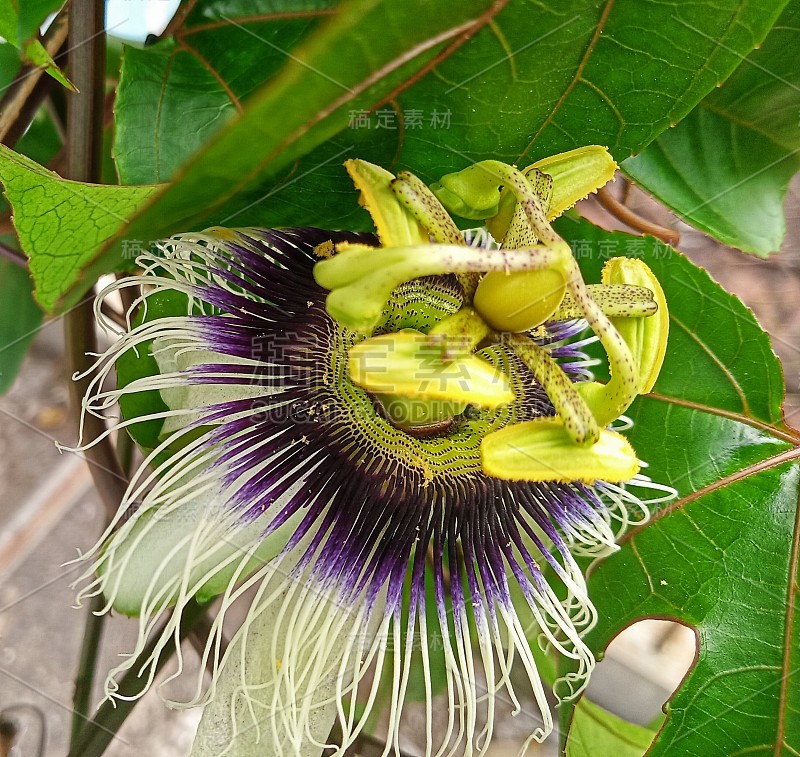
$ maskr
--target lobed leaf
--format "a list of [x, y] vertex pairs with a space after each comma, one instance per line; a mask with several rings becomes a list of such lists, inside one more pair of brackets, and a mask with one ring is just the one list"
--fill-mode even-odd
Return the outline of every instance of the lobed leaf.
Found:
[[[156, 190], [152, 187], [128, 187], [86, 184], [65, 180], [28, 158], [0, 145], [0, 180], [4, 184], [6, 198], [12, 207], [14, 223], [20, 243], [30, 260], [30, 270], [35, 283], [35, 296], [40, 305], [47, 311], [54, 309], [63, 293], [70, 290], [73, 296], [64, 303], [67, 307], [75, 304], [99, 274], [129, 266], [131, 261], [125, 259], [123, 246], [104, 248], [105, 243], [112, 239], [126, 221]], [[104, 250], [103, 255], [98, 257], [99, 250]]]
[[786, 53], [800, 46], [800, 0], [791, 0], [761, 47], [746, 57], [731, 77], [719, 88], [706, 97], [692, 113], [674, 129], [665, 132], [639, 155], [624, 162], [621, 167], [627, 174], [686, 220], [724, 243], [764, 257], [780, 248], [786, 229], [783, 205], [789, 182], [800, 167], [800, 129], [797, 124], [800, 111], [800, 73], [793, 56]]
[[172, 180], [102, 246], [80, 251], [79, 274], [68, 279], [50, 300], [62, 307], [76, 301], [91, 281], [91, 272], [108, 270], [116, 255], [103, 256], [105, 248], [127, 239], [151, 239], [212, 224], [273, 226], [293, 224], [356, 228], [366, 223], [340, 164], [350, 154], [388, 165], [394, 160], [414, 167], [427, 181], [487, 155], [521, 162], [589, 142], [607, 143], [619, 158], [643, 147], [670, 123], [684, 115], [764, 37], [785, 0], [721, 0], [710, 14], [706, 0], [688, 0], [678, 6], [642, 5], [634, 0], [571, 0], [566, 3], [535, 3], [522, 0], [473, 0], [457, 4], [431, 0], [423, 15], [413, 6], [378, 0], [346, 0], [334, 7], [323, 0], [244, 3], [197, 2], [175, 40], [146, 50], [126, 53], [118, 101], [116, 152], [121, 176], [131, 182]]
[[[447, 4], [437, 0], [419, 15], [413, 5], [347, 2], [334, 6], [325, 0], [244, 3], [199, 2], [172, 44], [126, 54], [118, 105], [117, 160], [125, 181], [175, 181], [134, 224], [131, 236], [156, 236], [213, 224], [268, 226], [300, 224], [363, 229], [367, 218], [351, 203], [352, 190], [340, 165], [346, 157], [360, 157], [388, 166], [410, 167], [428, 181], [488, 156], [522, 163], [590, 142], [609, 145], [619, 159], [639, 150], [671, 124], [685, 115], [763, 39], [786, 1], [724, 0], [710, 8], [706, 0], [644, 5], [633, 0], [546, 2], [508, 0]], [[202, 90], [209, 96], [208, 107], [199, 104]]]
[[[671, 329], [664, 369], [652, 394], [638, 399], [630, 413], [635, 425], [627, 436], [649, 465], [648, 476], [677, 488], [680, 498], [657, 511], [650, 524], [625, 535], [620, 551], [603, 562], [591, 573], [589, 591], [599, 610], [599, 622], [586, 639], [598, 656], [622, 628], [643, 617], [671, 617], [695, 628], [700, 642], [696, 665], [666, 707], [668, 719], [648, 754], [678, 757], [701, 754], [711, 757], [747, 753], [793, 754], [800, 750], [800, 689], [797, 684], [800, 631], [797, 621], [798, 498], [800, 435], [783, 424], [779, 411], [784, 389], [779, 364], [751, 312], [685, 259], [659, 242], [649, 242], [639, 253], [662, 282], [670, 308]], [[630, 246], [630, 236], [606, 233], [584, 222], [563, 224], [561, 231], [593, 252], [585, 267], [599, 270], [601, 243]]]

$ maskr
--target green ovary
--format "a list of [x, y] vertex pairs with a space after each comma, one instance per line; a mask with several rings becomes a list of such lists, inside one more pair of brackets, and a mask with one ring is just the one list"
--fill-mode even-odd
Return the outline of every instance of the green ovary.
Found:
[[553, 269], [536, 270], [508, 274], [501, 272], [491, 272], [485, 275], [478, 286], [474, 299], [475, 308], [491, 326], [499, 331], [519, 333], [530, 330], [546, 321], [555, 313], [562, 301], [565, 291], [565, 280], [560, 271]]

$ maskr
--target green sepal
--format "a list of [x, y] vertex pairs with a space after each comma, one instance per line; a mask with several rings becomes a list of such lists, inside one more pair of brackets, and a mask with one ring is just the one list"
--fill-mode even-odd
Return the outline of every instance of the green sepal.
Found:
[[[121, 389], [138, 379], [159, 375], [159, 366], [151, 351], [153, 340], [148, 340], [125, 352], [116, 360], [117, 387]], [[176, 290], [164, 289], [146, 296], [145, 304], [139, 310], [132, 322], [133, 327], [163, 318], [187, 315], [189, 307], [187, 294]], [[170, 410], [157, 389], [120, 395], [119, 404], [123, 417], [128, 420]], [[161, 441], [160, 436], [164, 422], [162, 418], [133, 423], [127, 427], [128, 433], [139, 446], [146, 449], [155, 448]]]
[[[193, 528], [206, 510], [219, 505], [211, 502], [187, 501], [167, 515], [162, 515], [156, 510], [143, 514], [123, 538], [112, 536], [103, 553], [111, 551], [97, 572], [108, 581], [107, 591], [114, 596], [113, 607], [115, 611], [130, 616], [140, 616], [146, 599], [161, 595], [167, 607], [177, 601], [177, 587], [167, 596], [168, 588], [183, 572], [189, 553], [189, 545], [185, 544], [174, 552], [177, 541], [176, 534], [183, 535], [188, 528]], [[241, 580], [279, 554], [297, 524], [290, 520], [266, 538], [260, 537], [271, 516], [231, 530], [219, 529], [218, 548], [193, 568], [188, 579], [188, 586], [193, 586], [208, 574], [208, 578], [200, 585], [194, 595], [199, 603], [206, 603], [226, 590], [240, 566], [240, 561], [253, 542], [259, 541], [258, 547], [238, 574]]]

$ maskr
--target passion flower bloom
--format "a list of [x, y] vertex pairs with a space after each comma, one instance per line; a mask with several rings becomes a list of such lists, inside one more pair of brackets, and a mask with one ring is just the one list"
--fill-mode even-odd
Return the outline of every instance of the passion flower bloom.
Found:
[[[625, 526], [648, 515], [636, 487], [666, 491], [639, 474], [636, 455], [621, 435], [602, 428], [587, 440], [573, 421], [582, 413], [606, 426], [583, 347], [579, 284], [571, 304], [561, 293], [545, 324], [525, 324], [510, 336], [484, 323], [491, 306], [479, 304], [479, 273], [509, 266], [528, 271], [521, 249], [498, 250], [484, 231], [433, 243], [439, 227], [421, 226], [429, 255], [419, 264], [414, 238], [397, 245], [397, 217], [414, 230], [417, 217], [378, 193], [387, 187], [382, 178], [363, 192], [384, 247], [371, 235], [308, 229], [219, 229], [175, 236], [139, 260], [144, 275], [113, 286], [141, 286], [131, 325], [98, 361], [83, 412], [103, 414], [119, 402], [128, 415], [116, 428], [157, 424], [157, 440], [133, 478], [117, 517], [90, 554], [80, 598], [103, 594], [109, 608], [140, 617], [138, 647], [109, 677], [108, 695], [115, 695], [114, 676], [127, 669], [154, 634], [158, 647], [141, 672], [153, 680], [158, 654], [175, 639], [183, 611], [193, 601], [220, 600], [204, 657], [215, 671], [209, 688], [199, 682], [192, 704], [209, 703], [194, 754], [247, 754], [254, 743], [266, 754], [319, 754], [336, 719], [344, 736], [336, 755], [354, 741], [375, 704], [380, 683], [391, 687], [388, 751], [398, 748], [400, 717], [412, 673], [421, 673], [425, 693], [427, 753], [483, 753], [491, 738], [496, 697], [504, 695], [520, 709], [509, 671], [522, 664], [543, 723], [530, 738], [543, 740], [553, 723], [530, 644], [542, 643], [573, 661], [560, 695], [573, 696], [584, 688], [595, 661], [581, 637], [596, 619], [575, 555], [606, 555]], [[652, 384], [661, 361], [641, 326], [619, 342], [642, 382]], [[621, 296], [628, 309], [650, 280], [635, 282], [617, 266], [594, 296], [600, 302]], [[244, 621], [225, 654], [220, 653], [223, 621], [236, 600], [248, 603]], [[444, 734], [431, 732], [433, 697], [441, 687], [449, 711]], [[356, 721], [356, 689], [370, 670], [372, 683], [360, 692], [364, 705]], [[103, 386], [115, 364], [122, 380], [112, 391]], [[346, 286], [362, 286], [364, 297], [338, 296]], [[369, 254], [376, 262], [362, 270], [358, 257]], [[350, 165], [352, 175], [380, 168]], [[347, 323], [361, 318], [371, 321], [364, 329]]]

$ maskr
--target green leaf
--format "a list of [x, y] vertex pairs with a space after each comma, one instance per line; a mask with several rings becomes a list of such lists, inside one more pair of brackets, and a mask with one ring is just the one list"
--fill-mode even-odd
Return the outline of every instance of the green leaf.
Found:
[[611, 757], [642, 757], [653, 740], [655, 732], [646, 728], [630, 723], [606, 711], [583, 697], [576, 706], [569, 738], [566, 748], [566, 757], [596, 757], [600, 755]]
[[18, 14], [15, 6], [11, 0], [0, 0], [0, 34], [10, 45], [17, 46], [18, 40]]
[[6, 260], [0, 260], [0, 393], [7, 391], [12, 385], [21, 365], [23, 358], [43, 319], [43, 313], [33, 300], [31, 281], [26, 270]]
[[131, 263], [124, 258], [124, 247], [118, 246], [106, 249], [102, 256], [97, 255], [106, 242], [122, 227], [126, 220], [155, 193], [154, 187], [127, 187], [84, 184], [65, 180], [26, 157], [0, 145], [0, 178], [5, 188], [5, 195], [13, 209], [15, 226], [21, 246], [30, 259], [30, 270], [34, 280], [36, 299], [46, 311], [52, 310], [67, 291], [74, 294], [64, 302], [66, 306], [75, 304], [101, 273], [122, 269]]
[[[593, 143], [606, 145], [619, 161], [640, 150], [671, 124], [679, 120], [739, 64], [739, 54], [747, 54], [766, 34], [786, 1], [764, 3], [735, 0], [710, 5], [704, 0], [667, 4], [618, 1], [575, 0], [537, 3], [511, 2], [495, 22], [421, 83], [398, 98], [402, 107], [452, 109], [452, 128], [432, 139], [431, 129], [405, 131], [403, 162], [422, 170], [428, 167], [463, 168], [467, 160], [495, 157], [524, 165], [551, 154]], [[452, 151], [453, 146], [464, 154], [460, 160]], [[433, 140], [436, 150], [425, 146]]]
[[23, 60], [31, 65], [43, 68], [46, 72], [70, 91], [77, 91], [74, 86], [55, 63], [38, 38], [39, 28], [49, 13], [61, 6], [63, 2], [53, 2], [53, 0], [24, 0], [18, 14], [15, 3], [10, 0], [0, 0], [0, 34], [6, 42], [21, 50]]
[[278, 72], [287, 60], [287, 52], [296, 46], [304, 36], [330, 14], [332, 0], [276, 3], [272, 0], [246, 3], [200, 3], [184, 24], [176, 40], [143, 49], [125, 47], [116, 104], [117, 125], [114, 152], [123, 183], [155, 183], [170, 180], [179, 168], [242, 108], [243, 101]]
[[[187, 157], [202, 147], [208, 138], [223, 125], [236, 111], [225, 90], [218, 81], [198, 59], [170, 43], [144, 49], [125, 47], [116, 107], [117, 123], [113, 150], [122, 183], [155, 183], [170, 180]], [[185, 127], [177, 130], [174, 125], [183, 121]], [[174, 89], [180, 89], [180, 98], [173, 95]]]
[[[395, 104], [380, 105], [373, 117], [353, 103], [348, 110], [348, 126], [373, 148], [380, 143], [394, 148], [403, 164], [432, 176], [463, 167], [467, 158], [495, 157], [519, 162], [593, 142], [609, 144], [619, 159], [637, 151], [690, 110], [715, 84], [724, 79], [767, 32], [786, 0], [762, 3], [727, 0], [709, 13], [706, 0], [684, 2], [677, 6], [591, 0], [539, 3], [510, 0], [486, 28], [438, 63], [435, 74], [401, 84]], [[131, 126], [120, 109], [119, 164], [125, 181], [153, 181], [167, 178], [162, 166], [174, 167], [189, 159], [202, 136], [219, 128], [218, 109], [227, 104], [238, 107], [255, 83], [265, 82], [275, 71], [283, 55], [330, 11], [330, 0], [296, 2], [221, 3], [208, 1], [199, 3], [169, 51], [133, 53], [124, 65], [139, 70], [149, 56], [147, 87], [159, 93], [147, 102], [131, 76], [119, 94], [118, 107], [124, 108], [130, 97]], [[215, 88], [209, 111], [188, 123], [173, 114], [193, 112], [197, 91], [185, 82], [204, 68], [198, 84]], [[143, 165], [141, 157], [155, 148], [154, 129], [163, 134], [185, 134], [187, 143], [160, 148], [159, 165]], [[315, 169], [322, 162], [316, 155], [308, 164]], [[653, 92], [652, 81], [659, 81], [658, 93]], [[290, 218], [288, 222], [301, 224], [309, 221]], [[340, 176], [339, 188], [348, 186]]]
[[[20, 137], [15, 146], [17, 152], [30, 158], [42, 165], [48, 164], [62, 147], [61, 137], [51, 117], [43, 109], [38, 112], [25, 133]], [[8, 205], [4, 198], [0, 197], [0, 211], [8, 211]], [[2, 51], [9, 45], [0, 45], [0, 71], [2, 71]], [[18, 69], [19, 60], [14, 50], [15, 65], [14, 72]], [[2, 81], [2, 73], [0, 73], [0, 81]]]
[[[132, 72], [150, 68], [140, 89], [132, 76], [120, 94], [117, 155], [125, 179], [148, 180], [170, 176], [183, 164], [170, 185], [119, 236], [151, 238], [211, 224], [262, 225], [312, 224], [356, 228], [367, 223], [350, 198], [354, 197], [340, 162], [351, 154], [386, 164], [398, 159], [431, 180], [480, 156], [525, 160], [592, 141], [609, 144], [619, 157], [641, 148], [673, 120], [682, 116], [737, 65], [737, 51], [747, 52], [765, 35], [785, 0], [725, 0], [710, 13], [706, 0], [691, 0], [676, 6], [644, 6], [631, 0], [615, 3], [586, 0], [547, 4], [510, 0], [473, 0], [457, 4], [432, 0], [421, 15], [413, 5], [366, 0], [345, 0], [332, 16], [317, 2], [284, 1], [277, 5], [263, 1], [255, 5], [200, 3], [172, 46], [129, 57]], [[199, 96], [192, 83], [211, 97], [211, 111], [193, 116]], [[260, 60], [269, 80], [254, 92], [249, 89], [260, 74], [254, 61]], [[227, 121], [222, 91], [242, 114]], [[276, 52], [289, 58], [275, 74]], [[377, 128], [392, 114], [395, 128]], [[358, 126], [371, 109], [370, 129]], [[659, 95], [652, 94], [652, 81], [659, 81]], [[206, 144], [185, 163], [197, 145]]]
[[[598, 608], [599, 622], [586, 641], [599, 656], [618, 631], [643, 617], [671, 617], [697, 629], [700, 647], [696, 665], [669, 703], [667, 719], [650, 755], [722, 757], [744, 753], [795, 754], [800, 748], [800, 689], [798, 685], [800, 629], [797, 616], [798, 498], [800, 435], [783, 424], [779, 411], [783, 390], [780, 366], [750, 311], [677, 253], [652, 239], [639, 252], [661, 281], [670, 305], [671, 331], [664, 368], [652, 394], [637, 400], [629, 413], [635, 424], [627, 436], [649, 465], [646, 472], [653, 480], [676, 487], [680, 498], [658, 509], [648, 526], [632, 530], [623, 538], [621, 550], [600, 564], [590, 576], [589, 593]], [[564, 222], [562, 232], [594, 252], [585, 269], [600, 270], [602, 243], [607, 255], [630, 252], [631, 237], [604, 232], [584, 222]]]
[[39, 29], [49, 15], [59, 10], [64, 3], [63, 0], [21, 0], [19, 4], [18, 27], [19, 39], [27, 39], [38, 33]]
[[[148, 224], [160, 232], [191, 227], [214, 217], [216, 211], [226, 201], [275, 178], [294, 161], [347, 126], [349, 109], [370, 107], [411, 76], [448, 43], [487, 21], [480, 16], [490, 5], [489, 0], [472, 0], [456, 5], [436, 0], [421, 14], [412, 6], [373, 0], [349, 0], [288, 55], [279, 36], [287, 61], [266, 86], [250, 97], [246, 111], [207, 145], [203, 152], [186, 167], [177, 181], [162, 194], [157, 204], [136, 221], [135, 230]], [[236, 52], [250, 48], [250, 55], [240, 55], [247, 64], [255, 52], [263, 57], [274, 49], [266, 37], [247, 34], [248, 45], [237, 26], [240, 42]]]
[[663, 134], [638, 156], [624, 162], [623, 171], [689, 222], [727, 244], [761, 256], [778, 251], [786, 231], [783, 205], [789, 181], [800, 168], [800, 69], [788, 51], [797, 49], [800, 44], [800, 0], [792, 0], [760, 48], [752, 52], [720, 89], [713, 92], [677, 127]]
[[[159, 371], [158, 364], [151, 352], [153, 340], [148, 340], [122, 354], [116, 361], [117, 386], [121, 389], [138, 379], [158, 375]], [[151, 294], [146, 299], [146, 307], [141, 308], [133, 321], [133, 327], [161, 318], [186, 316], [187, 308], [187, 298], [183, 293], [166, 290]], [[148, 390], [120, 396], [119, 403], [124, 418], [129, 420], [135, 418], [163, 412], [169, 409], [158, 390]], [[148, 451], [154, 449], [162, 441], [159, 437], [163, 426], [163, 418], [135, 423], [127, 427], [129, 434], [138, 445]]]
[[62, 72], [56, 64], [38, 39], [32, 39], [25, 43], [23, 50], [25, 60], [33, 65], [44, 69], [52, 77], [66, 88], [72, 92], [77, 92], [76, 87], [72, 83]]
[[[341, 223], [344, 211], [333, 203], [349, 185], [338, 165], [346, 155], [396, 157], [430, 180], [479, 158], [496, 157], [519, 162], [591, 142], [608, 143], [619, 158], [639, 149], [687, 112], [765, 36], [784, 0], [762, 3], [728, 0], [709, 14], [706, 2], [685, 2], [676, 7], [578, 0], [543, 5], [512, 0], [501, 9], [496, 3], [482, 17], [475, 14], [488, 3], [458, 4], [459, 15], [453, 16], [453, 6], [429, 9], [422, 24], [413, 7], [375, 5], [368, 14], [347, 2], [323, 26], [311, 27], [324, 8], [317, 4], [281, 3], [282, 14], [253, 14], [240, 21], [214, 3], [202, 4], [203, 24], [194, 16], [173, 47], [131, 54], [125, 65], [141, 73], [148, 55], [146, 80], [140, 89], [132, 77], [120, 94], [118, 161], [125, 180], [148, 181], [169, 177], [206, 136], [221, 126], [225, 90], [234, 108], [248, 95], [247, 84], [273, 72], [283, 51], [312, 27], [279, 75], [244, 103], [245, 115], [227, 125], [182, 174], [160, 204], [142, 218], [163, 233], [210, 223], [282, 224]], [[419, 49], [449, 28], [455, 42], [437, 58], [436, 74], [419, 78], [418, 67], [433, 62], [428, 52], [358, 96], [344, 90], [362, 83], [401, 50]], [[200, 67], [208, 70], [197, 81], [198, 87], [213, 90], [211, 110], [187, 120], [199, 93], [187, 84]], [[338, 133], [335, 143], [323, 145], [289, 173], [290, 162]], [[381, 55], [362, 60], [361, 50], [380, 38]], [[168, 139], [166, 148], [157, 147], [155, 128], [160, 134], [183, 134], [186, 140]], [[266, 62], [258, 72], [253, 69], [253, 55], [260, 53]], [[294, 94], [284, 98], [283, 87], [299, 81]], [[474, 23], [456, 36], [458, 24], [469, 21], [473, 13]], [[319, 198], [327, 195], [326, 211], [320, 219]], [[290, 140], [269, 155], [284, 136]], [[659, 81], [659, 94], [651, 92], [654, 80]], [[282, 197], [268, 201], [280, 189]]]
[[11, 84], [19, 70], [20, 65], [19, 54], [16, 48], [8, 42], [0, 43], [0, 87], [3, 91]]
[[40, 164], [45, 164], [51, 161], [62, 146], [61, 138], [52, 118], [41, 109], [26, 131], [15, 145], [16, 151], [30, 158]]

